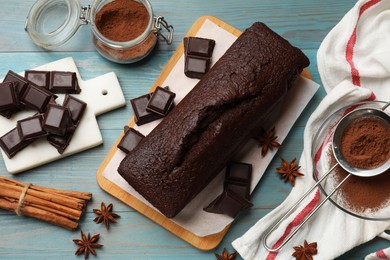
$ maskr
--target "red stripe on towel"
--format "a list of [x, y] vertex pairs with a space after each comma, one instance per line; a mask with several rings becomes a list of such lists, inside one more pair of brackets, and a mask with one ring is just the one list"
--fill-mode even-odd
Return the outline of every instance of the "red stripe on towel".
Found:
[[[280, 246], [284, 240], [290, 233], [292, 229], [302, 223], [302, 222], [311, 211], [317, 204], [320, 198], [320, 193], [318, 188], [317, 190], [314, 197], [298, 214], [293, 220], [293, 221], [289, 223], [284, 233], [280, 238], [273, 246], [272, 248], [274, 249]], [[267, 257], [267, 260], [273, 260], [277, 256], [278, 252], [270, 252]]]
[[[314, 208], [320, 200], [320, 192], [318, 187], [317, 189], [314, 198], [310, 201], [294, 219], [286, 228], [284, 233], [279, 239], [272, 247], [274, 249], [280, 246], [284, 239], [288, 236], [292, 229], [294, 227], [298, 226]], [[330, 140], [332, 136], [334, 130], [332, 129], [325, 137], [323, 142], [317, 151], [314, 156], [314, 170], [316, 171], [316, 165], [320, 159], [324, 149]], [[274, 260], [279, 252], [270, 252], [267, 256], [266, 260]], [[345, 110], [345, 111], [339, 120], [344, 116], [353, 110], [360, 105], [354, 105]], [[369, 98], [366, 99], [366, 101], [372, 101], [376, 99], [376, 95], [372, 92]], [[336, 124], [331, 128], [334, 128], [337, 124]]]
[[367, 10], [371, 7], [380, 2], [382, 0], [370, 0], [360, 7], [359, 14], [355, 27], [347, 43], [346, 48], [346, 52], [345, 57], [351, 68], [352, 83], [357, 86], [361, 86], [359, 71], [356, 67], [353, 60], [354, 52], [354, 48], [356, 43], [357, 33], [357, 28], [361, 15]]
[[385, 259], [390, 259], [388, 257], [383, 250], [380, 250], [375, 253], [378, 258]]
[[[360, 7], [359, 14], [355, 27], [347, 43], [346, 49], [346, 53], [345, 57], [351, 68], [352, 83], [357, 86], [361, 85], [359, 73], [358, 69], [356, 68], [353, 60], [354, 52], [354, 47], [356, 43], [357, 33], [357, 28], [361, 15], [367, 10], [371, 7], [380, 2], [382, 0], [370, 0]], [[317, 188], [315, 195], [311, 201], [304, 207], [294, 219], [293, 221], [289, 223], [283, 235], [279, 239], [272, 247], [274, 249], [280, 246], [284, 240], [290, 233], [292, 229], [300, 224], [313, 209], [316, 206], [320, 199], [320, 192]], [[324, 147], [324, 142], [323, 144], [316, 153], [314, 159], [315, 164], [317, 163]], [[266, 260], [274, 260], [279, 252], [270, 252], [267, 256]], [[374, 92], [367, 100], [374, 100], [375, 98]]]

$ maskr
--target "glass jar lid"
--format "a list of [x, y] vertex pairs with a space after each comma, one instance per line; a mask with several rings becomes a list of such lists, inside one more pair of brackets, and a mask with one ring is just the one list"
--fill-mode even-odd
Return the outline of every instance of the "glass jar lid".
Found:
[[63, 45], [75, 34], [81, 24], [86, 24], [88, 15], [85, 13], [89, 11], [89, 8], [82, 8], [78, 0], [38, 0], [31, 8], [26, 20], [25, 29], [34, 43], [41, 47], [49, 49]]

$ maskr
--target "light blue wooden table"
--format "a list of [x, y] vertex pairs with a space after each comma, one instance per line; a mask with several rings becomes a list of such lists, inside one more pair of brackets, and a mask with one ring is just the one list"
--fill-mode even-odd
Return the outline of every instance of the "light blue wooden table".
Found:
[[[72, 55], [84, 79], [89, 79], [113, 70], [118, 77], [127, 101], [147, 92], [194, 21], [201, 15], [213, 15], [241, 30], [246, 28], [256, 21], [262, 21], [304, 51], [311, 61], [309, 69], [313, 76], [314, 81], [320, 83], [316, 62], [316, 53], [322, 40], [331, 29], [356, 2], [351, 0], [328, 0], [324, 1], [310, 0], [246, 0], [242, 1], [230, 0], [219, 1], [191, 0], [184, 1], [178, 0], [151, 0], [155, 13], [164, 16], [175, 28], [174, 42], [172, 46], [161, 45], [145, 60], [133, 65], [118, 65], [105, 60], [95, 52], [91, 40], [91, 33], [86, 25], [81, 28], [69, 46], [57, 52], [47, 52], [37, 47], [32, 43], [23, 29], [25, 18], [34, 0], [0, 0], [0, 79], [9, 69], [20, 71]], [[129, 104], [125, 107], [99, 117], [98, 121], [104, 138], [104, 144], [91, 150], [70, 157], [29, 171], [13, 177], [7, 172], [2, 159], [0, 159], [0, 174], [26, 182], [63, 189], [89, 191], [93, 193], [93, 202], [89, 204], [87, 211], [81, 222], [83, 232], [100, 233], [104, 249], [97, 250], [99, 259], [112, 259], [116, 258], [137, 259], [161, 258], [170, 259], [215, 259], [213, 252], [221, 252], [224, 247], [232, 251], [231, 242], [245, 232], [261, 218], [282, 202], [291, 189], [291, 185], [280, 180], [275, 168], [279, 165], [279, 156], [290, 159], [301, 156], [303, 142], [303, 131], [308, 118], [325, 95], [325, 91], [321, 88], [296, 123], [263, 177], [253, 195], [254, 207], [240, 216], [234, 223], [222, 242], [216, 249], [208, 252], [199, 251], [103, 191], [98, 186], [95, 177], [96, 171], [132, 114]], [[0, 259], [27, 258], [44, 259], [65, 258], [76, 259], [73, 254], [77, 248], [71, 240], [79, 237], [79, 232], [72, 232], [30, 218], [18, 217], [12, 213], [0, 209]], [[111, 225], [111, 229], [107, 232], [103, 225], [97, 225], [92, 221], [95, 217], [92, 209], [100, 207], [100, 201], [114, 204], [114, 209], [121, 217], [118, 224]], [[354, 249], [339, 259], [361, 259], [369, 253], [389, 246], [388, 242], [375, 238], [372, 242]]]

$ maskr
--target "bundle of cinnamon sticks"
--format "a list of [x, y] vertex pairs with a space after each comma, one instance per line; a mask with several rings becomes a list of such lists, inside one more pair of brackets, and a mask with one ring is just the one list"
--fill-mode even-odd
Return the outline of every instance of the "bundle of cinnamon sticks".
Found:
[[87, 192], [67, 191], [27, 184], [1, 176], [0, 177], [0, 208], [15, 212], [19, 215], [23, 215], [32, 217], [63, 227], [72, 230], [77, 229], [78, 223], [85, 209], [87, 201], [92, 200], [92, 194]]

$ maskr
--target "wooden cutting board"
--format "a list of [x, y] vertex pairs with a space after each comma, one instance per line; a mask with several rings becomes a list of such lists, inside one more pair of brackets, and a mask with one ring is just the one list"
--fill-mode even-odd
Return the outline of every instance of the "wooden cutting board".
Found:
[[[205, 250], [210, 250], [216, 247], [222, 240], [228, 230], [230, 225], [220, 232], [202, 237], [198, 236], [178, 225], [171, 220], [128, 193], [115, 184], [104, 177], [103, 173], [109, 163], [117, 150], [117, 146], [123, 135], [122, 133], [102, 163], [97, 172], [97, 181], [101, 188], [155, 222], [198, 249]], [[220, 27], [238, 37], [242, 32], [215, 17], [209, 16], [202, 16], [195, 22], [188, 32], [186, 36], [195, 36], [198, 31], [207, 19], [211, 21]], [[155, 82], [150, 90], [151, 93], [158, 86], [162, 85], [184, 52], [183, 43], [181, 43]], [[133, 116], [127, 125], [132, 128], [135, 124]], [[310, 73], [305, 69], [302, 74], [304, 76], [311, 79]]]
[[[96, 116], [107, 112], [125, 105], [125, 99], [119, 82], [116, 76], [113, 72], [85, 81], [81, 78], [73, 58], [69, 57], [43, 65], [33, 69], [36, 70], [51, 71], [55, 70], [60, 71], [69, 71], [76, 72], [79, 84], [82, 92], [73, 96], [86, 102], [87, 106], [82, 119], [69, 145], [63, 154], [59, 154], [55, 148], [47, 142], [45, 138], [39, 139], [15, 155], [13, 158], [9, 159], [5, 153], [1, 150], [7, 170], [13, 174], [19, 173], [33, 168], [65, 157], [94, 147], [103, 143], [103, 139], [97, 121]], [[33, 115], [37, 111], [28, 110], [17, 113], [10, 120], [0, 116], [0, 137], [16, 126], [16, 122], [21, 119]], [[64, 94], [59, 94], [56, 102], [62, 104]]]

